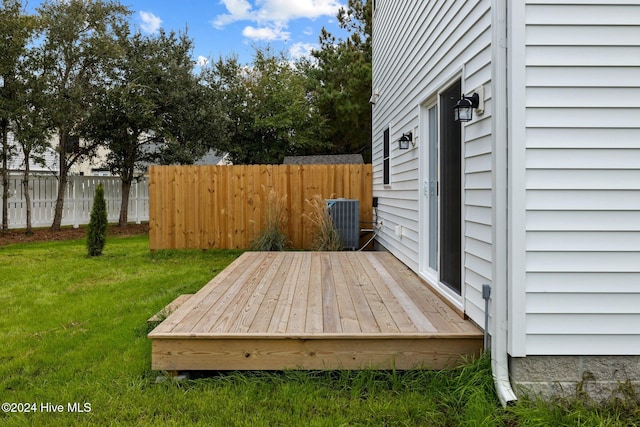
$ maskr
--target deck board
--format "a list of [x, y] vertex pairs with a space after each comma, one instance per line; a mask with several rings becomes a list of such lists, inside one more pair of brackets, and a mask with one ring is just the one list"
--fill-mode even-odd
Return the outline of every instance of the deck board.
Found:
[[[371, 279], [367, 272], [366, 266], [363, 266], [360, 262], [360, 257], [357, 257], [355, 253], [347, 253], [346, 257], [349, 261], [356, 274], [356, 286], [361, 286], [366, 300], [361, 303], [367, 304], [374, 317], [379, 329], [383, 333], [399, 333], [400, 331], [392, 317], [383, 297], [379, 294], [375, 284]], [[388, 300], [388, 304], [391, 305], [392, 301]]]
[[336, 298], [340, 315], [341, 328], [343, 332], [352, 333], [357, 333], [361, 332], [361, 328], [358, 319], [356, 310], [345, 276], [344, 272], [341, 267], [340, 260], [340, 256], [333, 252], [330, 256], [332, 273], [334, 281]]
[[152, 341], [152, 368], [166, 370], [225, 369], [330, 369], [369, 367], [408, 369], [414, 367], [438, 368], [451, 365], [465, 356], [479, 353], [482, 345], [482, 333], [476, 326], [461, 317], [446, 304], [410, 270], [390, 254], [382, 252], [282, 252], [278, 253], [248, 252], [242, 255], [195, 294], [149, 334]]
[[302, 265], [303, 257], [301, 253], [294, 253], [289, 258], [291, 265], [284, 281], [278, 302], [275, 307], [270, 322], [268, 333], [285, 333], [287, 329], [293, 306], [297, 287], [300, 283], [299, 276]]
[[290, 317], [289, 316], [286, 332], [289, 334], [302, 334], [304, 331], [307, 315], [307, 305], [309, 290], [311, 263], [311, 257], [304, 256], [301, 266], [293, 302]]
[[[247, 280], [251, 275], [260, 265], [260, 254], [252, 258], [240, 258], [235, 261], [234, 268], [226, 268], [215, 277], [216, 283], [225, 283], [229, 285], [224, 287], [216, 286], [206, 286], [196, 293], [196, 297], [189, 300], [190, 305], [183, 306], [183, 309], [173, 315], [163, 323], [163, 327], [166, 323], [166, 330], [177, 333], [183, 333], [190, 332], [194, 325], [200, 323], [201, 329], [209, 329], [209, 323], [216, 321], [220, 313], [219, 307], [224, 305], [225, 302], [218, 303], [222, 297], [229, 292], [241, 289], [244, 280]], [[202, 319], [206, 319], [205, 323]]]
[[323, 308], [321, 288], [320, 284], [321, 282], [321, 262], [319, 257], [312, 257], [311, 259], [310, 278], [307, 304], [306, 309], [307, 310], [305, 327], [304, 331], [311, 334], [316, 334], [323, 331]]
[[332, 271], [333, 271], [330, 260], [329, 253], [324, 253], [319, 256], [321, 263], [321, 273], [322, 295], [323, 327], [323, 331], [332, 331], [338, 333], [342, 333], [342, 323], [341, 318], [342, 314], [339, 309], [336, 292], [336, 286]]
[[370, 306], [366, 302], [366, 296], [363, 289], [363, 285], [354, 280], [355, 272], [349, 260], [346, 256], [342, 256], [340, 264], [344, 272], [346, 277], [349, 277], [349, 293], [350, 293], [359, 324], [360, 331], [363, 333], [377, 333], [381, 332], [372, 310]]

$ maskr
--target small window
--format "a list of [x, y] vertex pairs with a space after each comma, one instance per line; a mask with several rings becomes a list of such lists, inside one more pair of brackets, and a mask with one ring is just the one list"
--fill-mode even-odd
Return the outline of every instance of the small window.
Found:
[[390, 144], [389, 137], [389, 130], [388, 128], [384, 131], [383, 152], [383, 184], [386, 185], [390, 184], [390, 151], [389, 142]]
[[75, 153], [79, 153], [80, 149], [80, 141], [78, 136], [73, 135], [69, 135], [68, 134], [66, 143], [65, 148], [66, 153], [70, 154]]

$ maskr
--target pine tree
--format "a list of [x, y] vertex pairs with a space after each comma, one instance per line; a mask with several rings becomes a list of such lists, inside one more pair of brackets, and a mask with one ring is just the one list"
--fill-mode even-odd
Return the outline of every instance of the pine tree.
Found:
[[108, 217], [107, 216], [106, 202], [104, 196], [104, 188], [101, 182], [96, 188], [90, 220], [87, 231], [87, 247], [89, 256], [98, 256], [102, 254], [106, 241]]

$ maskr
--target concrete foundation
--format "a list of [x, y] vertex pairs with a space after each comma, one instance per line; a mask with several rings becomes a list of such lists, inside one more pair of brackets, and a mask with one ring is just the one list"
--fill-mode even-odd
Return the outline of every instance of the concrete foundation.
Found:
[[624, 398], [629, 386], [633, 386], [636, 393], [640, 394], [640, 355], [636, 356], [530, 356], [523, 358], [510, 358], [510, 376], [513, 387], [518, 395], [534, 395], [547, 399], [552, 399], [562, 397], [583, 397], [587, 396], [597, 402], [606, 401], [617, 397]]

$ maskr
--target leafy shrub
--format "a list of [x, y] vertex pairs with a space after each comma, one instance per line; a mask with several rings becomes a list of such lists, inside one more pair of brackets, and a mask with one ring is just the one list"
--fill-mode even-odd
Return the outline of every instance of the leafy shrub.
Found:
[[101, 255], [106, 243], [107, 229], [108, 220], [107, 215], [106, 202], [104, 196], [104, 188], [101, 182], [96, 188], [94, 198], [90, 219], [87, 230], [87, 248], [89, 256], [97, 256]]

